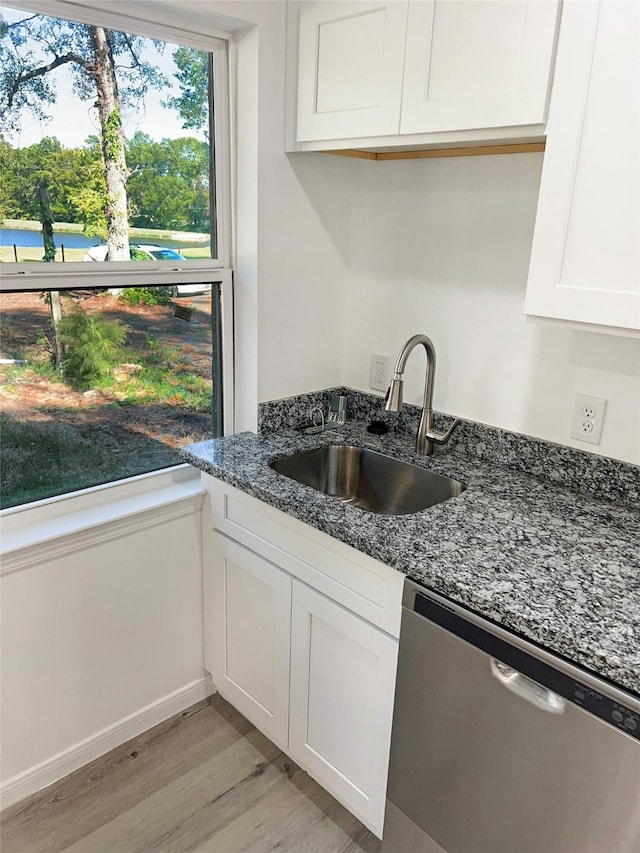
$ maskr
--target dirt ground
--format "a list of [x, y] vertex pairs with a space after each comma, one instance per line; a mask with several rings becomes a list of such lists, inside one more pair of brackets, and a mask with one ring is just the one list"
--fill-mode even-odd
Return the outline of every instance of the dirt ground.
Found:
[[[178, 463], [177, 447], [212, 437], [211, 414], [189, 410], [179, 398], [166, 395], [164, 399], [147, 404], [125, 404], [116, 384], [105, 391], [98, 388], [78, 392], [61, 382], [28, 368], [30, 361], [38, 360], [46, 364], [52, 347], [49, 307], [40, 294], [0, 294], [0, 360], [27, 360], [23, 370], [0, 362], [0, 411], [13, 420], [26, 426], [53, 423], [69, 427], [78, 438], [100, 444], [119, 464], [122, 477]], [[76, 303], [89, 313], [99, 311], [107, 320], [117, 319], [127, 327], [126, 349], [130, 352], [148, 354], [151, 346], [158, 348], [161, 354], [170, 353], [183, 369], [198, 375], [210, 384], [212, 368], [211, 305], [209, 295], [175, 299], [167, 306], [130, 306], [113, 295], [78, 292], [62, 298], [63, 315]], [[191, 309], [189, 321], [176, 316], [177, 310]], [[137, 367], [122, 366], [123, 375]]]
[[[183, 357], [191, 362], [195, 370], [204, 378], [211, 382], [211, 309], [208, 296], [200, 296], [176, 300], [167, 306], [130, 306], [111, 295], [85, 295], [81, 291], [73, 300], [89, 313], [99, 312], [107, 319], [117, 319], [127, 326], [127, 346], [134, 349], [145, 349], [149, 336], [160, 341], [164, 347], [179, 347]], [[0, 294], [0, 359], [23, 359], [42, 334], [51, 339], [49, 308], [40, 294]], [[6, 393], [6, 365], [0, 364], [0, 400], [3, 411], [36, 416], [41, 408], [78, 410], [78, 414], [91, 412], [100, 404], [107, 404], [113, 401], [113, 395], [106, 395], [97, 390], [80, 393], [63, 384], [38, 376], [21, 389], [19, 396]], [[144, 421], [151, 413], [155, 419], [174, 418], [176, 413], [168, 406], [154, 406], [151, 412], [139, 412], [140, 419]], [[177, 306], [193, 310], [190, 322], [177, 318], [174, 313]], [[63, 298], [63, 309], [68, 306], [67, 298]]]

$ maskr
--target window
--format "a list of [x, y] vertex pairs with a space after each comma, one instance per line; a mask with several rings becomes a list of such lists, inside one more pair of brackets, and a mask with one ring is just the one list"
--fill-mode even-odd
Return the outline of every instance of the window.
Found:
[[3, 482], [3, 506], [10, 506], [179, 464], [178, 446], [233, 430], [232, 313], [231, 276], [228, 267], [228, 200], [229, 194], [227, 64], [226, 42], [219, 39], [174, 42], [108, 27], [95, 11], [91, 21], [71, 21], [0, 6], [3, 21], [0, 41], [4, 94], [0, 142], [0, 333]]
[[225, 203], [228, 170], [226, 146], [228, 130], [226, 42], [210, 39], [209, 49], [172, 43], [88, 23], [22, 12], [1, 4], [0, 61], [4, 72], [0, 77], [0, 172], [3, 187], [0, 196], [0, 262], [11, 265], [48, 261], [59, 263], [146, 260], [163, 260], [163, 249], [175, 252], [167, 259], [223, 265], [227, 251]]

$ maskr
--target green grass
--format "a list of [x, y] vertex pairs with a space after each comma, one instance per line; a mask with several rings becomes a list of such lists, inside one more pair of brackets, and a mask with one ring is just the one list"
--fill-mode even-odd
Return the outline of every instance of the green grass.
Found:
[[[112, 374], [92, 383], [92, 387], [100, 390], [105, 396], [110, 397], [117, 403], [128, 405], [146, 405], [161, 403], [179, 407], [185, 411], [205, 414], [211, 411], [212, 392], [210, 382], [193, 371], [193, 367], [187, 362], [181, 362], [178, 349], [157, 347], [143, 354], [138, 351], [123, 352], [121, 363], [139, 363], [143, 369], [118, 382]], [[5, 368], [5, 393], [16, 397], [20, 395], [21, 389], [28, 386], [36, 376], [61, 385], [65, 384], [62, 376], [47, 359], [37, 362], [30, 361], [28, 365], [10, 365]]]
[[[18, 247], [18, 258], [19, 262], [42, 262], [43, 255], [43, 251], [42, 247]], [[207, 243], [207, 246], [201, 247], [186, 247], [178, 250], [184, 257], [190, 259], [206, 259], [210, 258], [210, 249]], [[65, 248], [65, 262], [82, 262], [87, 250], [85, 248], [77, 249], [69, 249]], [[0, 246], [0, 262], [3, 263], [15, 262], [14, 252], [12, 246]], [[56, 253], [56, 262], [62, 262], [62, 253], [59, 248]]]
[[[183, 234], [186, 238], [195, 232], [181, 232], [174, 230], [162, 229], [130, 228], [130, 242], [145, 243], [154, 245], [169, 241], [173, 242], [177, 235]], [[209, 234], [202, 234], [203, 241], [196, 240], [194, 244], [179, 250], [187, 258], [193, 259], [210, 258]], [[42, 262], [44, 251], [42, 247], [18, 247], [18, 262]], [[15, 220], [5, 219], [1, 224], [7, 228], [34, 231], [41, 231], [41, 222], [30, 220]], [[83, 225], [75, 223], [55, 223], [54, 229], [61, 242], [64, 243], [64, 232], [83, 233]], [[65, 262], [81, 262], [86, 253], [86, 248], [77, 249], [65, 248]], [[0, 263], [15, 262], [13, 246], [0, 246]], [[56, 253], [56, 262], [62, 262], [62, 253], [60, 249]], [[100, 243], [99, 238], [95, 238], [95, 244]]]
[[142, 364], [142, 370], [121, 381], [117, 381], [110, 377], [105, 379], [97, 385], [104, 394], [117, 396], [117, 400], [127, 405], [146, 405], [161, 403], [179, 407], [185, 411], [205, 414], [211, 411], [212, 395], [210, 382], [194, 372], [190, 365], [181, 364], [176, 358], [176, 351], [161, 348], [156, 351], [151, 350], [146, 357], [140, 359], [140, 353], [131, 353], [131, 358], [134, 363]]
[[[195, 232], [180, 232], [176, 229], [160, 229], [138, 228], [132, 227], [130, 230], [130, 237], [135, 238], [134, 242], [147, 242], [154, 243], [160, 240], [169, 240], [173, 239], [174, 235], [183, 233], [190, 234]], [[40, 231], [42, 227], [40, 222], [33, 220], [16, 220], [6, 219], [1, 222], [4, 228], [13, 229], [19, 229], [33, 231]], [[83, 225], [78, 223], [68, 223], [56, 222], [54, 225], [54, 232], [64, 232], [83, 233]], [[201, 234], [200, 236], [209, 240], [209, 234]]]
[[[155, 334], [133, 335], [129, 345], [125, 342], [117, 357], [117, 363], [141, 365], [130, 375], [109, 373], [91, 385], [102, 392], [93, 402], [81, 402], [52, 363], [48, 322], [29, 340], [18, 334], [13, 319], [3, 316], [2, 333], [11, 357], [27, 359], [27, 364], [3, 365], [4, 393], [19, 401], [29, 402], [28, 389], [40, 386], [30, 414], [3, 415], [0, 422], [0, 463], [2, 468], [1, 507], [14, 506], [172, 465], [178, 462], [174, 439], [182, 436], [182, 424], [189, 424], [189, 416], [210, 415], [212, 402], [211, 382], [200, 374], [193, 363], [193, 346], [165, 345]], [[149, 407], [150, 413], [157, 412], [161, 426], [153, 428], [153, 414], [137, 415], [137, 407]]]
[[[179, 346], [165, 346], [154, 336], [146, 334], [144, 345], [138, 347], [123, 345], [115, 360], [116, 364], [139, 364], [141, 369], [126, 378], [115, 379], [112, 371], [93, 381], [90, 385], [118, 403], [146, 405], [156, 403], [168, 403], [183, 409], [187, 412], [206, 413], [211, 411], [211, 382], [195, 371], [193, 364]], [[26, 365], [5, 365], [5, 393], [18, 397], [23, 389], [37, 378], [44, 379], [59, 385], [67, 385], [61, 372], [53, 366], [51, 352], [51, 341], [42, 333], [37, 343], [13, 349], [11, 356], [27, 359]], [[4, 318], [5, 341], [9, 336], [11, 322]], [[207, 336], [207, 331], [202, 329], [203, 336]]]
[[185, 247], [179, 250], [184, 257], [190, 259], [211, 259], [210, 245], [203, 247]]
[[5, 414], [0, 414], [0, 457], [2, 468], [2, 477], [0, 493], [0, 504], [3, 508], [71, 491], [124, 476], [112, 454], [100, 445], [85, 437], [72, 427], [52, 420], [38, 421], [17, 420]]
[[10, 507], [129, 477], [180, 463], [177, 453], [161, 441], [139, 435], [124, 428], [114, 432], [111, 423], [110, 407], [93, 409], [91, 419], [80, 427], [54, 420], [66, 411], [62, 408], [42, 413], [43, 420], [19, 419], [0, 413], [0, 461], [2, 469], [0, 492], [0, 508]]
[[[42, 227], [40, 221], [34, 220], [26, 220], [4, 219], [2, 222], [2, 226], [9, 229], [19, 229], [33, 231], [40, 231]], [[57, 229], [69, 232], [83, 233], [83, 225], [72, 223], [55, 223], [56, 230]]]
[[61, 372], [54, 367], [49, 358], [45, 355], [41, 360], [30, 360], [28, 365], [5, 365], [4, 370], [6, 380], [5, 387], [5, 393], [19, 393], [21, 387], [27, 386], [32, 382], [34, 377], [39, 377], [47, 380], [53, 383], [62, 384], [64, 381]]
[[[175, 413], [176, 422], [180, 423], [181, 413], [210, 414], [212, 402], [210, 382], [193, 371], [193, 367], [182, 355], [179, 347], [163, 347], [150, 337], [146, 351], [124, 350], [123, 361], [142, 365], [139, 371], [119, 382], [110, 374], [93, 385], [105, 395], [98, 404], [77, 409], [61, 402], [39, 406], [39, 415], [14, 418], [6, 414], [0, 415], [0, 464], [2, 472], [0, 507], [8, 507], [65, 493], [175, 464], [179, 461], [175, 450], [159, 437], [147, 437], [137, 430], [123, 410], [128, 408], [134, 421], [139, 406], [157, 406]], [[21, 392], [38, 378], [44, 378], [64, 388], [66, 383], [44, 353], [39, 354], [40, 361], [5, 367], [5, 393], [20, 399]]]
[[[18, 258], [19, 262], [42, 262], [43, 258], [43, 247], [18, 247]], [[65, 262], [81, 262], [86, 253], [86, 249], [65, 249]], [[0, 246], [0, 262], [4, 263], [15, 262], [13, 246]], [[62, 254], [61, 250], [57, 250], [56, 255], [56, 262], [62, 262]]]

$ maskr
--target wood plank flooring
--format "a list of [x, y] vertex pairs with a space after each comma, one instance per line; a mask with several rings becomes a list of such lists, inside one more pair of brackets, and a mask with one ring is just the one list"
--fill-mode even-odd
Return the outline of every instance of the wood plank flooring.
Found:
[[185, 853], [268, 853], [379, 853], [382, 844], [371, 833], [220, 696], [216, 695], [159, 725], [4, 812], [0, 829], [1, 853]]

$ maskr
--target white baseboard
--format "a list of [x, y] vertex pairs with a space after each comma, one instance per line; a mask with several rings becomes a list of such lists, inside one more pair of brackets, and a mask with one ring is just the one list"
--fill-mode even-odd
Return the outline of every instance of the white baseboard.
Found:
[[49, 785], [129, 740], [214, 693], [215, 689], [210, 677], [203, 677], [146, 706], [43, 762], [16, 775], [0, 785], [0, 799], [2, 810]]

